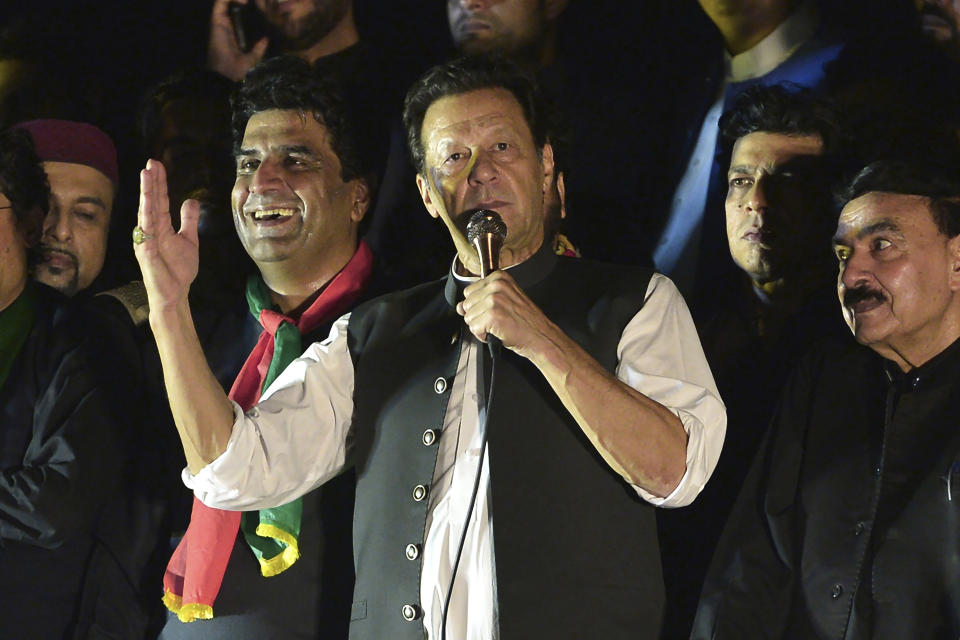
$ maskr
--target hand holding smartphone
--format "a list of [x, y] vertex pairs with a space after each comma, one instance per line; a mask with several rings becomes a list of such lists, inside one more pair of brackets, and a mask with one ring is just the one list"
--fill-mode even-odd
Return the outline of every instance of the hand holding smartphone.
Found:
[[265, 34], [262, 15], [253, 2], [250, 0], [246, 3], [232, 1], [228, 3], [227, 9], [238, 48], [245, 53], [250, 52], [253, 47]]
[[264, 17], [252, 0], [214, 0], [211, 16], [210, 31], [207, 50], [207, 67], [212, 70], [236, 82], [240, 81], [250, 69], [262, 59], [268, 46], [267, 31]]

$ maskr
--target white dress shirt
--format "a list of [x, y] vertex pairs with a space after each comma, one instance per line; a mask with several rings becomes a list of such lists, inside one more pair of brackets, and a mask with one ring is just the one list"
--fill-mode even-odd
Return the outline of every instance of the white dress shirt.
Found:
[[724, 51], [725, 74], [711, 105], [700, 127], [700, 132], [681, 179], [675, 191], [666, 225], [653, 255], [656, 269], [671, 278], [682, 292], [690, 294], [696, 275], [703, 219], [719, 132], [718, 125], [723, 112], [726, 89], [729, 84], [755, 79], [770, 73], [791, 57], [802, 45], [814, 36], [818, 20], [814, 4], [805, 2], [775, 29], [750, 49], [734, 56]]
[[[336, 321], [327, 340], [312, 345], [275, 380], [258, 405], [245, 414], [235, 405], [236, 422], [225, 452], [195, 476], [184, 470], [184, 481], [206, 505], [222, 509], [251, 510], [281, 505], [307, 492], [339, 473], [345, 464], [352, 411], [353, 366], [346, 342], [349, 314]], [[666, 498], [657, 498], [637, 486], [635, 490], [643, 499], [658, 506], [671, 507], [686, 505], [699, 494], [716, 465], [725, 433], [726, 415], [685, 303], [670, 280], [656, 273], [649, 282], [643, 307], [626, 326], [618, 344], [617, 378], [678, 414], [688, 436], [685, 473], [677, 488]], [[476, 384], [479, 342], [464, 340], [441, 435], [429, 502], [422, 562], [420, 593], [427, 638], [439, 639], [442, 609], [480, 455], [482, 406]], [[489, 471], [485, 458], [474, 516], [469, 526], [448, 616], [448, 636], [460, 640], [488, 640], [496, 637], [495, 559], [493, 555], [493, 517], [489, 510]]]

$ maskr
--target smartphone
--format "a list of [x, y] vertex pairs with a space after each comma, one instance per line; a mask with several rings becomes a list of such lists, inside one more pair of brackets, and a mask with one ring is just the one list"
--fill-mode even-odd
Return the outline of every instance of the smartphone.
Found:
[[246, 53], [250, 51], [256, 42], [260, 40], [265, 34], [262, 15], [252, 0], [250, 0], [245, 4], [234, 2], [228, 2], [228, 12], [232, 25], [237, 44], [240, 50]]

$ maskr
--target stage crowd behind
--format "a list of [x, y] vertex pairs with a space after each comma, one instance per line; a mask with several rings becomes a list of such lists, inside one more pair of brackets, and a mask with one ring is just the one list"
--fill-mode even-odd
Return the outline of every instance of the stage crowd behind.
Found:
[[[225, 0], [118, 3], [36, 2], [0, 17], [0, 573], [0, 638], [770, 638], [957, 638], [960, 632], [960, 503], [951, 498], [960, 452], [952, 409], [960, 391], [960, 0], [446, 0]], [[475, 282], [464, 210], [501, 208], [507, 223], [503, 273]]]

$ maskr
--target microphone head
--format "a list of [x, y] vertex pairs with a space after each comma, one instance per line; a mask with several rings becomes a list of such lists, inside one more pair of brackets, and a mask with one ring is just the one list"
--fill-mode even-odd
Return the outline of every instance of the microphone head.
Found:
[[477, 209], [471, 216], [466, 226], [466, 236], [468, 241], [472, 244], [476, 238], [489, 234], [499, 237], [501, 241], [505, 239], [507, 233], [507, 229], [505, 224], [498, 213], [494, 211], [485, 209]]

